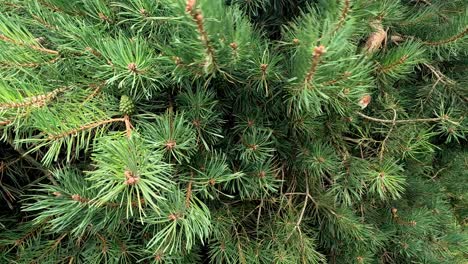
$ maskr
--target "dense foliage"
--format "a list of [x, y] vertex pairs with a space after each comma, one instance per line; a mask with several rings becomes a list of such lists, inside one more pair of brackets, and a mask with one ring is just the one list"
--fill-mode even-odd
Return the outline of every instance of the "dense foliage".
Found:
[[0, 263], [396, 263], [463, 263], [468, 258], [468, 235], [465, 229], [468, 215], [467, 177], [468, 165], [467, 141], [468, 61], [468, 6], [465, 0], [199, 0], [0, 0]]

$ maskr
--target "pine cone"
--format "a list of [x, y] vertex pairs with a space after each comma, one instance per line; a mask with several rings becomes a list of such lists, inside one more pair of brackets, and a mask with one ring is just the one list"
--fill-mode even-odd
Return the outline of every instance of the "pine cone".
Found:
[[120, 107], [119, 107], [121, 112], [126, 115], [130, 115], [134, 113], [135, 111], [135, 106], [133, 101], [132, 100], [132, 99], [125, 95], [122, 95], [120, 102]]

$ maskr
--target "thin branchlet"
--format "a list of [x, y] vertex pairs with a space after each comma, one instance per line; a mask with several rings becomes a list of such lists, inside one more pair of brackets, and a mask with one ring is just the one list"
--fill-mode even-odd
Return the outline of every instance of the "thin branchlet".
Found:
[[392, 124], [403, 124], [408, 123], [427, 122], [433, 122], [448, 121], [452, 123], [459, 124], [455, 122], [450, 120], [449, 117], [446, 116], [434, 118], [418, 118], [414, 119], [398, 120], [393, 120], [376, 118], [368, 116], [360, 112], [356, 113], [362, 117], [368, 120], [376, 122]]

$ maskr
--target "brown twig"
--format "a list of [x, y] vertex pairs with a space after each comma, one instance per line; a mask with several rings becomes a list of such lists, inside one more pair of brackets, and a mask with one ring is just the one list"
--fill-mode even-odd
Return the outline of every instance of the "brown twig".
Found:
[[396, 123], [397, 113], [395, 109], [392, 109], [394, 113], [394, 116], [392, 121], [392, 125], [388, 133], [385, 138], [382, 142], [380, 151], [379, 156], [381, 162], [383, 160], [383, 156], [386, 142], [388, 139], [393, 130], [396, 125]]
[[0, 121], [0, 126], [8, 125], [9, 124], [13, 122], [13, 120], [3, 120], [5, 121]]
[[448, 168], [442, 168], [438, 170], [430, 179], [433, 181], [435, 181], [435, 180], [439, 174], [441, 172], [446, 169]]
[[[295, 225], [294, 230], [296, 230], [297, 229], [300, 233], [300, 226], [304, 216], [307, 205], [310, 195], [309, 190], [309, 186], [307, 178], [305, 179], [306, 189], [306, 193], [303, 195], [305, 195], [304, 204], [302, 209], [298, 220]], [[288, 236], [286, 240], [287, 242], [291, 236], [292, 236], [293, 232], [291, 232]]]
[[193, 175], [193, 171], [191, 171], [190, 180], [188, 184], [186, 197], [185, 204], [186, 208], [189, 208], [190, 206], [190, 202], [192, 194]]
[[126, 128], [126, 134], [129, 139], [131, 136], [132, 131], [133, 127], [130, 121], [130, 119], [128, 115], [125, 115], [124, 118], [124, 120]]
[[425, 65], [437, 79], [437, 83], [440, 82], [444, 84], [454, 84], [455, 82], [446, 76], [439, 70], [433, 66], [427, 63], [423, 63], [424, 67]]

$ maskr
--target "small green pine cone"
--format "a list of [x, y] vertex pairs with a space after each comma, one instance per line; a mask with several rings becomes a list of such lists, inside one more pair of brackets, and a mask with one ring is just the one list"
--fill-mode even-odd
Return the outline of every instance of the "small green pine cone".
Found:
[[129, 115], [133, 114], [135, 110], [135, 106], [133, 101], [132, 100], [132, 99], [125, 95], [122, 95], [120, 102], [120, 111], [124, 114]]

